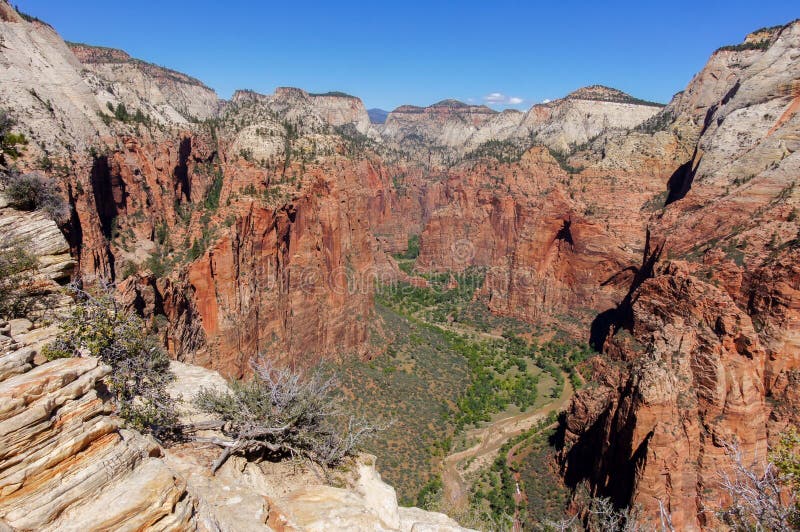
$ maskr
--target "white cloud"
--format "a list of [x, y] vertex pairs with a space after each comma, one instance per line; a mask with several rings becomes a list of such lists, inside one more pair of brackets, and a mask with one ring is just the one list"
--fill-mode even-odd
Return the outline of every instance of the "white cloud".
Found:
[[516, 105], [520, 104], [524, 101], [521, 97], [509, 96], [499, 92], [493, 92], [483, 97], [484, 102], [490, 105]]
[[545, 99], [540, 103], [546, 104], [551, 102], [551, 100], [549, 99]]

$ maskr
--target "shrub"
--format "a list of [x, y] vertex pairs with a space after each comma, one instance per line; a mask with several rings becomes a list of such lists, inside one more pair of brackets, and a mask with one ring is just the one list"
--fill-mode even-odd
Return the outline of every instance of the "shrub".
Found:
[[0, 317], [18, 317], [23, 313], [26, 302], [30, 294], [29, 287], [37, 262], [36, 258], [19, 242], [6, 243], [0, 241]]
[[16, 120], [12, 117], [4, 110], [0, 110], [0, 160], [7, 156], [12, 159], [16, 159], [21, 153], [18, 146], [27, 144], [27, 140], [23, 134], [15, 133], [12, 130], [16, 124]]
[[5, 185], [4, 194], [12, 206], [18, 209], [27, 211], [38, 210], [43, 212], [55, 221], [60, 222], [65, 221], [70, 213], [69, 206], [60, 195], [58, 186], [53, 179], [36, 172], [24, 174], [11, 170], [0, 175], [0, 181]]
[[416, 502], [417, 507], [430, 511], [436, 511], [440, 510], [440, 506], [444, 491], [444, 485], [441, 476], [437, 475], [429, 480], [420, 490], [417, 495]]
[[199, 409], [216, 417], [222, 422], [222, 431], [230, 440], [213, 442], [223, 447], [223, 451], [211, 468], [215, 472], [232, 453], [250, 453], [271, 454], [277, 457], [292, 455], [302, 456], [316, 463], [328, 466], [336, 465], [345, 457], [354, 453], [363, 439], [381, 429], [364, 421], [346, 416], [339, 401], [332, 395], [337, 383], [334, 378], [325, 378], [319, 369], [307, 377], [300, 371], [275, 367], [265, 359], [253, 363], [254, 377], [246, 382], [234, 381], [230, 383], [230, 392], [202, 389], [194, 401]]
[[419, 235], [411, 235], [408, 239], [407, 250], [402, 254], [402, 258], [407, 259], [415, 259], [419, 256], [420, 250], [420, 242]]
[[77, 303], [70, 315], [61, 325], [61, 332], [54, 342], [43, 348], [43, 355], [49, 359], [79, 356], [84, 353], [96, 357], [112, 368], [105, 381], [114, 397], [118, 414], [134, 428], [149, 431], [160, 437], [168, 436], [174, 428], [177, 418], [172, 400], [167, 392], [166, 386], [174, 377], [169, 368], [169, 360], [156, 338], [149, 334], [143, 320], [134, 314], [119, 307], [110, 290], [104, 288], [98, 296], [74, 287]]
[[761, 464], [748, 461], [737, 444], [724, 443], [726, 453], [730, 460], [732, 473], [720, 473], [720, 486], [732, 502], [718, 511], [718, 516], [734, 531], [763, 530], [797, 530], [800, 526], [800, 481], [797, 476], [800, 472], [800, 460], [798, 451], [800, 447], [800, 434], [793, 428], [785, 433], [770, 457], [771, 461]]

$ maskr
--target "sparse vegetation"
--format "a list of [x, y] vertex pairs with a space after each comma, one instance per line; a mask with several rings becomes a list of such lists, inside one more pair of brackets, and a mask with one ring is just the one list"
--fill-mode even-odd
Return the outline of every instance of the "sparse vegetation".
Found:
[[379, 426], [368, 423], [365, 419], [347, 415], [333, 393], [338, 381], [318, 370], [308, 375], [288, 368], [278, 368], [263, 358], [252, 366], [254, 377], [248, 381], [230, 381], [230, 392], [202, 388], [194, 402], [201, 410], [218, 418], [222, 423], [221, 429], [229, 439], [211, 441], [224, 449], [211, 468], [215, 472], [231, 454], [240, 453], [282, 456], [301, 456], [325, 466], [333, 466], [356, 451], [365, 438], [380, 430]]
[[36, 22], [36, 23], [47, 24], [38, 18], [22, 11], [20, 9], [16, 4], [14, 8], [21, 17], [27, 22], [31, 23]]
[[376, 347], [385, 345], [387, 341], [381, 331], [391, 331], [391, 339], [385, 352], [366, 363], [361, 358], [349, 357], [328, 370], [339, 376], [341, 397], [351, 410], [368, 418], [375, 418], [392, 411], [395, 423], [379, 436], [365, 443], [365, 449], [378, 457], [378, 467], [382, 476], [396, 488], [403, 505], [415, 505], [418, 492], [433, 477], [439, 459], [448, 451], [455, 430], [453, 420], [457, 410], [454, 401], [469, 383], [469, 370], [463, 357], [450, 349], [438, 331], [394, 311], [378, 302], [375, 309], [380, 323], [380, 330], [374, 330], [372, 342]]
[[57, 222], [65, 221], [70, 213], [69, 207], [59, 192], [58, 186], [53, 179], [36, 172], [22, 174], [14, 169], [0, 173], [0, 182], [5, 186], [3, 193], [9, 201], [10, 205], [17, 209], [27, 211], [38, 210], [43, 212]]
[[656, 212], [664, 208], [669, 192], [667, 191], [662, 191], [654, 196], [650, 199], [645, 202], [642, 206], [641, 211], [646, 212]]
[[407, 248], [405, 252], [398, 258], [410, 260], [414, 260], [418, 257], [420, 252], [419, 235], [411, 235], [408, 239]]
[[12, 131], [17, 122], [6, 110], [0, 110], [0, 162], [7, 163], [6, 158], [14, 160], [21, 155], [21, 150], [28, 142], [24, 135]]
[[[111, 102], [107, 102], [107, 108], [112, 113], [113, 118], [124, 123], [133, 123], [142, 124], [148, 126], [151, 124], [151, 118], [139, 109], [136, 109], [135, 113], [130, 113], [124, 103], [120, 102], [115, 107]], [[110, 124], [112, 117], [101, 112], [100, 115], [106, 125]]]
[[519, 161], [521, 157], [526, 151], [526, 147], [518, 141], [510, 140], [490, 140], [481, 144], [466, 155], [466, 159], [494, 158], [501, 163], [511, 163]]
[[569, 158], [569, 153], [562, 152], [548, 147], [549, 154], [557, 161], [559, 165], [563, 170], [569, 174], [577, 174], [584, 170], [582, 167], [575, 167], [569, 164], [568, 160]]
[[345, 151], [348, 157], [353, 158], [363, 158], [366, 151], [372, 147], [374, 143], [371, 139], [357, 130], [353, 124], [344, 124], [346, 125], [336, 127], [335, 131], [341, 138], [344, 142], [345, 146]]
[[719, 48], [716, 52], [723, 51], [735, 51], [760, 50], [768, 50], [772, 43], [770, 39], [762, 39], [764, 40], [756, 41], [744, 42], [739, 44], [731, 45], [726, 45]]
[[149, 334], [144, 322], [132, 312], [122, 309], [115, 299], [110, 288], [101, 288], [96, 295], [73, 286], [76, 303], [67, 319], [61, 325], [61, 332], [54, 342], [44, 347], [43, 353], [49, 360], [87, 355], [94, 356], [111, 367], [111, 372], [104, 378], [114, 398], [118, 414], [134, 428], [148, 431], [159, 437], [167, 437], [173, 433], [176, 417], [173, 401], [167, 392], [167, 385], [174, 377], [169, 368], [169, 360], [157, 338]]
[[0, 317], [7, 318], [21, 317], [28, 305], [30, 296], [30, 286], [37, 263], [36, 257], [31, 254], [23, 243], [17, 241], [9, 242], [0, 240]]
[[668, 129], [670, 125], [674, 122], [676, 117], [672, 111], [668, 109], [664, 109], [637, 125], [634, 129], [636, 131], [646, 133], [651, 135], [660, 131], [664, 131]]

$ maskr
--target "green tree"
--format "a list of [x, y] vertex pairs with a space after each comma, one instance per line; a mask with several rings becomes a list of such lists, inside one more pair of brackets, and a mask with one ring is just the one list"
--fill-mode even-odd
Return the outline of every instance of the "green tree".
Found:
[[61, 332], [54, 342], [44, 348], [43, 353], [48, 359], [82, 356], [86, 354], [96, 357], [112, 368], [105, 380], [114, 397], [118, 414], [136, 429], [149, 431], [161, 438], [171, 435], [177, 420], [174, 404], [167, 391], [167, 385], [174, 377], [169, 368], [169, 359], [157, 339], [149, 333], [142, 319], [131, 312], [121, 308], [114, 298], [110, 289], [101, 289], [97, 295], [77, 288], [73, 288], [77, 301], [69, 316], [61, 325]]
[[19, 242], [0, 242], [0, 317], [12, 318], [21, 316], [30, 301], [32, 276], [37, 265], [37, 259], [28, 251], [27, 247]]
[[0, 162], [6, 164], [6, 158], [15, 159], [20, 156], [22, 147], [27, 144], [27, 140], [23, 134], [13, 132], [12, 130], [16, 124], [16, 120], [4, 110], [0, 110]]

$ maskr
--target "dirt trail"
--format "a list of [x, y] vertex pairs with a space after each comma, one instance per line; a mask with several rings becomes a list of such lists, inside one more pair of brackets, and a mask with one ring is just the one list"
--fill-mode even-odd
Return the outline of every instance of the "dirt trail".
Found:
[[495, 454], [507, 440], [530, 428], [552, 412], [562, 410], [566, 407], [574, 392], [569, 376], [565, 375], [564, 391], [558, 399], [535, 410], [509, 417], [499, 419], [482, 428], [467, 431], [467, 437], [471, 439], [477, 439], [478, 443], [465, 450], [450, 454], [445, 458], [443, 477], [445, 501], [456, 508], [464, 508], [468, 503], [468, 487], [462, 475], [462, 469], [458, 466], [463, 462], [473, 459], [464, 472], [474, 471], [494, 460]]

